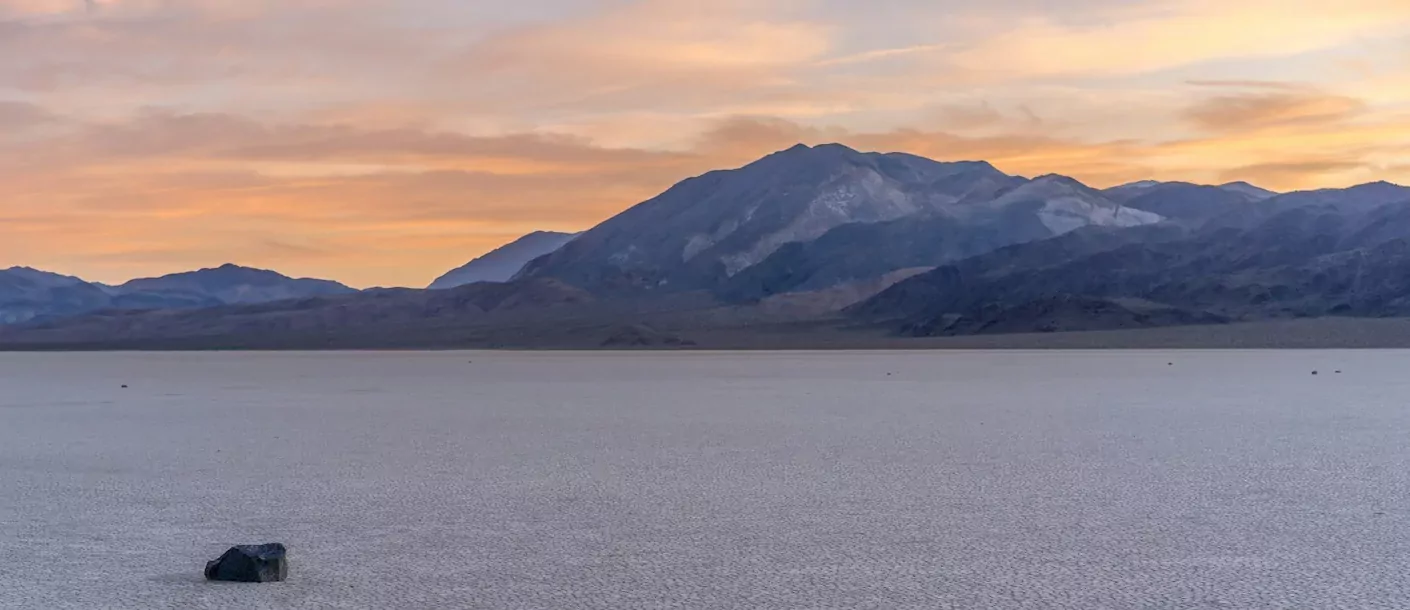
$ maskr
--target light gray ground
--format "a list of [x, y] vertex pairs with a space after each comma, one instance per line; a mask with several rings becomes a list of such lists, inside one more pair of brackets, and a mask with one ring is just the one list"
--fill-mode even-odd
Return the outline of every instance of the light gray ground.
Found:
[[[1401, 608], [1410, 606], [1410, 353], [1404, 352], [1105, 352], [744, 353], [376, 353], [2, 354], [0, 373], [0, 608], [448, 608], [598, 609], [1059, 608]], [[291, 581], [270, 585], [209, 584], [201, 580], [202, 565], [231, 543], [288, 543], [292, 560]]]

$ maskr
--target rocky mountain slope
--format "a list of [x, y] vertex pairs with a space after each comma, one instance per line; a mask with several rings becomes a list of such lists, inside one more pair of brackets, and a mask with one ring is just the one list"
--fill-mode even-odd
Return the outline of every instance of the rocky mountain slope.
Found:
[[1102, 190], [1102, 193], [1114, 201], [1126, 203], [1136, 198], [1159, 190], [1184, 187], [1198, 187], [1206, 193], [1210, 193], [1215, 189], [1239, 196], [1245, 201], [1259, 201], [1274, 197], [1280, 194], [1242, 181], [1226, 183], [1221, 185], [1198, 185], [1186, 182], [1166, 182], [1151, 180], [1144, 180], [1121, 185]]
[[76, 278], [36, 270], [23, 266], [0, 270], [0, 325], [27, 321], [44, 315], [72, 315], [110, 306], [113, 301], [112, 297], [101, 288]]
[[573, 239], [578, 234], [544, 231], [537, 231], [524, 236], [471, 261], [465, 265], [450, 271], [438, 278], [430, 285], [428, 289], [446, 289], [478, 282], [505, 282], [510, 280], [532, 260], [554, 252]]
[[[1377, 187], [1280, 196], [1234, 214], [1239, 223], [1211, 222], [1197, 229], [1169, 223], [1131, 230], [1090, 229], [1035, 243], [1019, 244], [937, 268], [901, 282], [846, 310], [856, 320], [887, 324], [899, 332], [918, 335], [965, 334], [1001, 319], [1005, 329], [1043, 330], [1044, 304], [1082, 299], [1133, 299], [1166, 310], [1168, 320], [1202, 321], [1331, 316], [1410, 316], [1410, 189]], [[1078, 312], [1069, 308], [1065, 314], [1069, 327]], [[1374, 203], [1399, 199], [1399, 203]]]
[[[684, 181], [658, 197], [634, 207], [592, 229], [554, 253], [531, 263], [520, 276], [528, 278], [555, 278], [593, 292], [623, 294], [646, 291], [708, 290], [730, 297], [753, 298], [771, 290], [827, 287], [827, 283], [875, 277], [913, 265], [930, 265], [1012, 243], [1049, 237], [1085, 226], [1131, 226], [1160, 222], [1158, 215], [1119, 204], [1067, 177], [1047, 176], [1034, 180], [1006, 175], [985, 162], [942, 163], [910, 155], [863, 153], [838, 145], [796, 146], [735, 170], [718, 171]], [[954, 244], [930, 245], [878, 258], [835, 273], [810, 273], [805, 282], [793, 278], [792, 269], [821, 269], [848, 256], [838, 248], [866, 252], [909, 232], [911, 242], [926, 242], [926, 235], [897, 223], [927, 223], [947, 234], [935, 237]]]
[[1123, 204], [1129, 207], [1157, 214], [1164, 218], [1198, 224], [1267, 198], [1251, 194], [1247, 190], [1176, 182], [1170, 182], [1144, 188], [1124, 199]]

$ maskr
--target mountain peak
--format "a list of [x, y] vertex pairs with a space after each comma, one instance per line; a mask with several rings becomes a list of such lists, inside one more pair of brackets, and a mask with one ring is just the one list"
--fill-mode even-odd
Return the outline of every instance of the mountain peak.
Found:
[[447, 289], [480, 282], [508, 282], [530, 261], [555, 251], [575, 238], [578, 234], [538, 230], [520, 237], [444, 274], [429, 285], [429, 289]]
[[1045, 184], [1058, 185], [1085, 190], [1092, 190], [1087, 186], [1074, 178], [1059, 174], [1051, 173], [1039, 176], [1033, 179], [1030, 184]]
[[767, 161], [773, 159], [797, 159], [810, 157], [814, 151], [814, 147], [800, 143], [785, 149], [779, 150], [760, 159], [757, 162]]
[[0, 269], [0, 272], [22, 275], [47, 274], [48, 272], [41, 271], [27, 266], [12, 266], [5, 269]]
[[217, 267], [170, 274], [158, 277], [134, 279], [114, 288], [121, 294], [148, 293], [187, 294], [225, 304], [252, 303], [304, 297], [353, 293], [354, 289], [333, 281], [313, 279], [295, 279], [274, 271], [226, 263]]
[[949, 162], [953, 165], [961, 166], [969, 168], [993, 171], [1003, 173], [990, 162], [983, 160], [961, 160], [957, 161]]
[[1355, 185], [1344, 189], [1326, 189], [1320, 192], [1343, 192], [1363, 197], [1380, 198], [1391, 198], [1410, 197], [1410, 188], [1384, 180]]
[[26, 266], [13, 266], [6, 269], [0, 269], [0, 275], [16, 278], [24, 282], [47, 286], [67, 286], [87, 283], [80, 279], [74, 277], [41, 270]]
[[260, 277], [292, 279], [276, 271], [240, 265], [232, 263], [225, 263], [217, 267], [203, 268], [198, 270], [168, 274], [155, 279], [201, 276], [244, 277]]
[[841, 162], [871, 166], [882, 171], [904, 167], [917, 172], [930, 175], [931, 179], [971, 172], [987, 173], [997, 176], [1008, 176], [985, 160], [938, 161], [906, 152], [863, 152], [840, 143], [827, 143], [811, 146], [801, 143], [769, 155], [750, 165], [759, 164], [775, 172], [779, 167], [778, 163], [788, 163], [794, 168]]
[[[975, 229], [975, 250], [1046, 237], [1089, 225], [1130, 226], [1159, 222], [1159, 215], [1123, 209], [1074, 179], [1051, 174], [1032, 181], [1005, 174], [984, 161], [941, 162], [910, 154], [861, 152], [837, 143], [814, 146], [798, 145], [736, 169], [712, 172], [702, 179], [690, 179], [598, 225], [550, 255], [532, 261], [518, 276], [525, 278], [554, 278], [579, 287], [609, 293], [652, 291], [678, 292], [721, 289], [740, 278], [767, 278], [785, 261], [795, 250], [849, 225], [882, 227], [859, 232], [878, 237], [877, 244], [900, 251], [901, 246], [886, 242], [887, 222], [944, 219]], [[927, 257], [916, 260], [892, 257], [905, 267], [939, 263]], [[744, 275], [753, 267], [764, 269], [753, 275]], [[959, 245], [949, 251], [969, 250]]]
[[813, 158], [825, 155], [842, 155], [847, 156], [856, 155], [861, 156], [863, 153], [839, 143], [826, 143], [813, 146], [800, 143], [789, 148], [777, 152], [764, 158], [776, 157], [793, 158]]
[[1251, 198], [1256, 201], [1268, 199], [1280, 194], [1274, 191], [1262, 188], [1245, 181], [1235, 181], [1218, 186], [1222, 190], [1239, 194]]
[[27, 266], [13, 266], [6, 269], [0, 269], [0, 272], [8, 273], [14, 275], [26, 277], [31, 279], [38, 278], [44, 278], [50, 280], [60, 280], [78, 282], [83, 281], [78, 278], [61, 274], [46, 271]]

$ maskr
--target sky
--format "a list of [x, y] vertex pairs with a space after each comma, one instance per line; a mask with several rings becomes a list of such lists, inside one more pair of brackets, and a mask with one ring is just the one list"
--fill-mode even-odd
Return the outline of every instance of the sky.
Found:
[[1390, 0], [516, 0], [0, 0], [0, 267], [23, 265], [109, 282], [234, 262], [358, 286], [423, 286], [447, 270], [531, 230], [581, 231], [691, 175], [738, 165], [797, 143], [840, 142], [865, 151], [906, 151], [941, 160], [987, 160], [1012, 175], [1066, 174], [1100, 188], [1142, 178], [1217, 183], [1240, 180], [1282, 190], [1348, 186], [1378, 180], [1410, 184], [1410, 1]]

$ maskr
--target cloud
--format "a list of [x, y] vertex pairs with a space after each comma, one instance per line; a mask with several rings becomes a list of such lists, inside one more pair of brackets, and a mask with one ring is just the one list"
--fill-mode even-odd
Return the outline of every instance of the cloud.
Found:
[[1359, 161], [1331, 158], [1324, 158], [1253, 164], [1229, 169], [1219, 172], [1220, 179], [1227, 181], [1245, 181], [1253, 183], [1292, 185], [1300, 187], [1314, 187], [1328, 178], [1365, 168], [1365, 164]]
[[1402, 0], [1345, 0], [1333, 12], [1314, 0], [1078, 0], [1056, 3], [1039, 0], [890, 0], [876, 4], [832, 1], [548, 0], [498, 4], [455, 0], [102, 0], [0, 0], [0, 258], [113, 280], [235, 260], [360, 284], [418, 284], [521, 233], [536, 229], [580, 230], [691, 175], [741, 164], [796, 143], [841, 142], [860, 149], [910, 152], [944, 160], [984, 159], [1016, 174], [1067, 173], [1098, 186], [1145, 178], [1212, 182], [1234, 176], [1289, 189], [1400, 177], [1410, 165], [1410, 89], [1405, 86], [1410, 6]]
[[1144, 3], [1134, 10], [1128, 8], [1113, 14], [1113, 19], [1082, 24], [1062, 23], [1048, 16], [1019, 21], [1018, 27], [1006, 27], [949, 58], [950, 63], [973, 73], [985, 73], [997, 78], [1070, 75], [1118, 75], [1151, 72], [1219, 60], [1293, 56], [1375, 37], [1401, 36], [1410, 20], [1410, 5], [1392, 0], [1348, 0], [1329, 12], [1323, 3], [1310, 0], [1243, 0], [1235, 4], [1221, 0], [1189, 0]]
[[1272, 81], [1250, 80], [1189, 80], [1187, 84], [1200, 87], [1217, 88], [1258, 89], [1266, 89], [1280, 91], [1306, 91], [1308, 86], [1301, 84]]
[[995, 126], [1005, 122], [1006, 117], [989, 102], [982, 102], [977, 104], [948, 104], [937, 107], [936, 112], [942, 122], [970, 128], [981, 128]]
[[1274, 90], [1267, 92], [1218, 96], [1201, 101], [1186, 110], [1183, 116], [1197, 127], [1210, 131], [1248, 131], [1276, 127], [1337, 123], [1353, 119], [1367, 110], [1366, 103], [1350, 97], [1305, 90]]
[[19, 130], [26, 130], [50, 123], [57, 118], [52, 113], [37, 105], [30, 103], [0, 100], [0, 139]]
[[86, 0], [6, 0], [0, 3], [0, 17], [7, 16], [19, 16], [50, 15], [86, 9], [90, 3]]
[[[444, 43], [445, 33], [389, 26], [394, 8], [384, 0], [297, 0], [281, 3], [258, 0], [127, 0], [103, 2], [97, 11], [85, 11], [81, 2], [35, 1], [18, 19], [0, 19], [0, 80], [7, 88], [31, 94], [70, 98], [79, 92], [104, 99], [107, 106], [125, 106], [124, 110], [154, 103], [212, 103], [212, 96], [240, 96], [248, 106], [269, 97], [285, 103], [301, 98], [315, 100], [367, 90], [367, 77], [375, 73], [382, 83], [405, 85], [406, 66], [428, 62]], [[339, 66], [354, 66], [360, 77], [338, 77]], [[45, 7], [53, 9], [48, 15], [36, 10]]]
[[775, 14], [784, 3], [759, 3], [740, 0], [697, 2], [690, 0], [657, 0], [620, 3], [580, 19], [525, 25], [484, 38], [440, 65], [440, 74], [452, 79], [475, 73], [483, 80], [457, 90], [495, 108], [505, 104], [554, 111], [570, 107], [579, 112], [600, 109], [627, 111], [670, 104], [697, 111], [703, 104], [784, 101], [804, 87], [788, 72], [820, 58], [830, 47], [829, 29], [809, 22], [784, 19]]
[[865, 63], [939, 53], [956, 48], [954, 44], [921, 44], [913, 46], [877, 49], [821, 60], [815, 64], [819, 67], [829, 67]]
[[335, 256], [337, 253], [330, 250], [325, 247], [321, 247], [292, 243], [287, 242], [275, 239], [267, 239], [261, 242], [261, 245], [268, 249], [286, 254], [293, 257], [310, 258], [323, 258]]
[[86, 151], [90, 156], [110, 158], [167, 157], [267, 161], [395, 164], [415, 159], [426, 160], [443, 159], [470, 162], [516, 161], [540, 167], [576, 167], [584, 171], [615, 164], [649, 165], [676, 156], [670, 152], [603, 148], [578, 137], [558, 134], [524, 133], [477, 137], [455, 132], [411, 128], [365, 129], [349, 124], [270, 123], [232, 114], [199, 113], [184, 114], [158, 110], [144, 112], [129, 120], [85, 125], [74, 132], [65, 149]]

